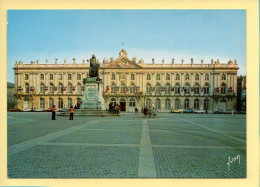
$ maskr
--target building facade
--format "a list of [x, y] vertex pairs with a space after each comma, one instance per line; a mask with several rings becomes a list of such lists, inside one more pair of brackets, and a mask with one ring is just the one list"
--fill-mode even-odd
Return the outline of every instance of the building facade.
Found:
[[237, 88], [237, 110], [240, 111], [246, 111], [246, 76], [238, 76], [237, 85], [238, 83]]
[[16, 107], [16, 98], [15, 96], [16, 92], [15, 85], [16, 84], [7, 82], [7, 110], [9, 110]]
[[[236, 62], [230, 61], [226, 63], [220, 63], [218, 59], [207, 64], [201, 60], [200, 64], [195, 64], [193, 60], [188, 64], [182, 60], [180, 64], [176, 64], [173, 58], [171, 64], [165, 64], [164, 60], [160, 63], [156, 63], [153, 58], [151, 64], [146, 64], [141, 58], [138, 62], [134, 56], [132, 59], [128, 58], [127, 51], [121, 50], [117, 59], [110, 58], [110, 60], [104, 59], [99, 71], [100, 77], [103, 81], [103, 94], [107, 109], [110, 102], [120, 104], [122, 111], [130, 111], [136, 107], [140, 110], [143, 106], [154, 107], [159, 111], [166, 112], [175, 109], [185, 109], [192, 108], [195, 110], [201, 110], [206, 109], [210, 112], [220, 109], [225, 110], [229, 110], [236, 108], [237, 96], [237, 74], [238, 66]], [[83, 94], [83, 79], [88, 76], [89, 68], [89, 63], [84, 60], [80, 63], [76, 63], [76, 59], [73, 59], [73, 64], [68, 64], [65, 59], [62, 64], [56, 59], [54, 64], [48, 64], [48, 59], [45, 64], [40, 64], [39, 61], [25, 64], [21, 61], [16, 63], [14, 68], [15, 74], [15, 88], [18, 108], [41, 108], [48, 109], [54, 104], [59, 108], [67, 108], [71, 105], [75, 105], [81, 98]]]

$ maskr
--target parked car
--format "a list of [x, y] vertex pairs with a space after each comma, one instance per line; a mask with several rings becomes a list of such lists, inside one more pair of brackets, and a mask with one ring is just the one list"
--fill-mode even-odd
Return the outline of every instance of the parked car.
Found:
[[46, 112], [52, 112], [52, 108], [49, 108], [44, 111]]
[[188, 109], [183, 111], [183, 113], [193, 113], [195, 111], [191, 108]]
[[184, 109], [178, 109], [173, 111], [171, 112], [173, 113], [183, 113]]
[[27, 108], [25, 109], [21, 110], [25, 112], [33, 111], [29, 108]]
[[[232, 111], [232, 110], [228, 110], [223, 113], [227, 114], [232, 114]], [[237, 115], [237, 111], [235, 110], [233, 111], [235, 115], [236, 113]]]
[[195, 113], [205, 113], [205, 110], [196, 110]]
[[39, 109], [36, 109], [33, 111], [38, 112], [43, 112], [45, 110], [41, 108], [37, 108]]
[[57, 112], [67, 112], [67, 109], [58, 109]]
[[14, 108], [9, 110], [11, 112], [21, 112], [22, 110], [18, 108]]
[[216, 110], [218, 111], [214, 111], [214, 114], [224, 114], [224, 111], [221, 109]]

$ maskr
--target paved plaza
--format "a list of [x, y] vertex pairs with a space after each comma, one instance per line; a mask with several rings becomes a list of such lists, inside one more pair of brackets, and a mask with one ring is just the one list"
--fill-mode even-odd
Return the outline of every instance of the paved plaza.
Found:
[[126, 113], [119, 117], [75, 117], [72, 122], [69, 117], [57, 116], [56, 120], [51, 120], [51, 113], [45, 112], [22, 112], [12, 113], [8, 112], [8, 178], [246, 178], [246, 115], [210, 114], [188, 114], [158, 113], [157, 118], [144, 118], [139, 114]]

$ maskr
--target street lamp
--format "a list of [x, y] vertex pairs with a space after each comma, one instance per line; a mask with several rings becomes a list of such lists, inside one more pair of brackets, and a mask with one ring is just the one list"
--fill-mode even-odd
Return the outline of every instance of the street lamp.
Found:
[[34, 92], [35, 94], [34, 90], [35, 91], [34, 87], [32, 87], [30, 88], [29, 97], [32, 102], [32, 112], [34, 109], [33, 103], [35, 102], [33, 102], [34, 100]]

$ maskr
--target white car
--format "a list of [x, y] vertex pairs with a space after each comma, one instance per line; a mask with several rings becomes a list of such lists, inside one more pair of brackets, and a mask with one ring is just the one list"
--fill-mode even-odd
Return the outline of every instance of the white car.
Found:
[[37, 108], [39, 109], [36, 109], [33, 111], [38, 112], [43, 112], [45, 110], [41, 108]]
[[195, 113], [205, 113], [205, 110], [196, 110]]
[[26, 108], [26, 109], [21, 110], [27, 112], [31, 111], [31, 109], [30, 108]]

